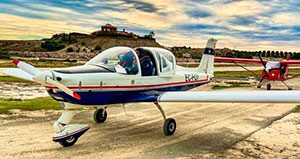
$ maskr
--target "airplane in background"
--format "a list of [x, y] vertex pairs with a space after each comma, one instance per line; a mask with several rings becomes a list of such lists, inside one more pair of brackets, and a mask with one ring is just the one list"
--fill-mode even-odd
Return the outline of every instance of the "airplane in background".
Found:
[[[263, 60], [260, 55], [258, 59], [251, 59], [235, 58], [231, 58], [215, 57], [215, 61], [218, 62], [234, 63], [235, 64], [242, 67], [243, 68], [248, 71], [253, 72], [238, 64], [239, 63], [252, 63], [261, 64], [263, 67], [260, 80], [259, 81], [257, 85], [257, 88], [261, 88], [263, 81], [267, 81], [267, 90], [271, 90], [271, 84], [270, 82], [278, 81], [282, 82], [285, 86], [287, 86], [288, 90], [292, 90], [292, 86], [288, 86], [284, 81], [288, 80], [297, 76], [299, 75], [296, 75], [292, 77], [287, 77], [289, 76], [288, 71], [290, 65], [299, 66], [300, 64], [300, 60], [290, 60], [290, 54], [287, 54], [287, 56], [285, 60], [277, 61], [271, 61]], [[259, 75], [254, 74], [257, 76]]]
[[[300, 91], [274, 91], [270, 92], [260, 91], [186, 91], [194, 88], [209, 83], [213, 77], [214, 70], [214, 59], [216, 40], [212, 38], [208, 40], [204, 53], [198, 68], [187, 68], [176, 65], [175, 57], [173, 53], [163, 48], [147, 47], [141, 47], [133, 49], [128, 47], [113, 47], [104, 51], [90, 60], [85, 65], [51, 70], [52, 71], [41, 71], [29, 64], [15, 59], [13, 62], [18, 68], [10, 68], [5, 70], [4, 74], [36, 82], [46, 87], [48, 94], [55, 100], [59, 101], [65, 106], [65, 110], [59, 118], [54, 124], [54, 128], [53, 141], [59, 143], [65, 147], [74, 145], [80, 136], [84, 134], [90, 127], [86, 124], [69, 124], [78, 110], [69, 109], [71, 105], [97, 108], [94, 114], [94, 119], [96, 123], [103, 123], [107, 118], [107, 105], [119, 103], [123, 105], [127, 103], [146, 102], [151, 102], [158, 108], [162, 115], [164, 120], [163, 131], [166, 136], [174, 135], [176, 128], [176, 124], [175, 120], [171, 118], [167, 118], [160, 104], [162, 102], [237, 102], [262, 103], [266, 102], [271, 103], [300, 103]], [[182, 107], [177, 109], [184, 109], [184, 104]]]

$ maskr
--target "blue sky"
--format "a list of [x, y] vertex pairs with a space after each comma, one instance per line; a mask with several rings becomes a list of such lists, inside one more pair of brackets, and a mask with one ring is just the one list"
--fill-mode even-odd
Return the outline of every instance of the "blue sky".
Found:
[[141, 34], [146, 34], [153, 30], [156, 34], [157, 41], [166, 46], [180, 45], [181, 46], [204, 47], [206, 40], [210, 37], [216, 37], [219, 41], [217, 46], [221, 48], [226, 47], [235, 49], [254, 50], [267, 50], [300, 51], [300, 0], [200, 0], [115, 0], [111, 1], [89, 0], [53, 0], [49, 1], [37, 0], [0, 0], [0, 39], [38, 39], [46, 37], [51, 37], [52, 34], [64, 32], [80, 32], [89, 33], [99, 29], [101, 25], [108, 23], [118, 26], [120, 30], [124, 28], [129, 31], [135, 32]]

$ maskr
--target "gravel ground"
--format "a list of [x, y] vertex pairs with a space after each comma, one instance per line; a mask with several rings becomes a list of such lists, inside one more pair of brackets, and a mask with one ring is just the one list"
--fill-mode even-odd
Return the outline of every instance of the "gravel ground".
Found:
[[[109, 108], [108, 113], [109, 114], [107, 122], [100, 124], [94, 124], [92, 117], [93, 111], [87, 111], [79, 114], [74, 118], [73, 123], [86, 123], [90, 125], [91, 129], [79, 139], [79, 140], [73, 147], [67, 148], [62, 148], [59, 144], [51, 142], [51, 138], [53, 131], [52, 124], [58, 118], [61, 111], [44, 111], [24, 112], [14, 110], [15, 115], [0, 115], [0, 158], [201, 158], [216, 158], [221, 157], [230, 149], [238, 143], [262, 128], [267, 126], [273, 121], [287, 114], [293, 109], [295, 105], [287, 104], [237, 104], [187, 103], [169, 103], [163, 105], [168, 117], [175, 118], [178, 124], [176, 133], [172, 136], [165, 137], [162, 132], [162, 126], [163, 122], [160, 114], [153, 104], [139, 103], [127, 105], [128, 113], [132, 116], [125, 116], [121, 107], [117, 107]], [[288, 135], [292, 134], [291, 141], [295, 141], [300, 138], [299, 133], [290, 132], [283, 128], [282, 130]], [[248, 155], [241, 153], [237, 148], [230, 156], [238, 157], [242, 155]], [[285, 149], [291, 149], [288, 145], [284, 145]], [[259, 142], [264, 142], [264, 140], [259, 140]]]
[[[108, 109], [108, 117], [107, 122], [100, 124], [95, 124], [92, 118], [94, 111], [87, 111], [79, 113], [71, 123], [85, 123], [90, 125], [91, 129], [79, 139], [79, 140], [73, 147], [63, 148], [58, 144], [51, 141], [53, 130], [52, 126], [54, 121], [60, 116], [61, 111], [43, 110], [30, 112], [17, 110], [12, 110], [12, 115], [0, 115], [0, 158], [299, 158], [300, 136], [299, 129], [299, 114], [292, 114], [288, 115], [296, 105], [294, 104], [243, 104], [235, 103], [231, 104], [213, 103], [163, 103], [162, 105], [168, 117], [176, 118], [177, 124], [177, 130], [175, 134], [167, 137], [163, 135], [162, 128], [163, 121], [161, 115], [154, 105], [150, 103], [137, 103], [127, 105], [127, 110], [130, 116], [126, 116], [121, 107], [113, 107]], [[255, 88], [236, 88], [232, 90], [254, 90]], [[285, 87], [280, 85], [274, 85], [274, 88], [280, 89]], [[291, 82], [292, 85], [300, 82], [295, 80]], [[201, 89], [210, 89], [209, 85]], [[277, 120], [283, 117], [285, 117], [281, 120]]]

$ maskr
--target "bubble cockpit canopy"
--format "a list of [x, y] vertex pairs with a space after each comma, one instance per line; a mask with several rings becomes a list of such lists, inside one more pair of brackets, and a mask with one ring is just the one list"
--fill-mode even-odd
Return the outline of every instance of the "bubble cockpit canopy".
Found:
[[96, 56], [86, 63], [86, 65], [91, 65], [103, 67], [110, 67], [108, 68], [115, 67], [120, 67], [125, 69], [127, 74], [137, 74], [138, 72], [137, 58], [136, 54], [134, 50], [128, 47], [113, 47], [102, 52], [98, 55]]

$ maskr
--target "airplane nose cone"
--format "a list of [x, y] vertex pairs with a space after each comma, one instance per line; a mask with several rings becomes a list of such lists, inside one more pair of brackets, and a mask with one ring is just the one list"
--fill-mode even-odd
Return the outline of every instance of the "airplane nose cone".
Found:
[[38, 83], [39, 83], [43, 85], [47, 84], [46, 83], [46, 77], [51, 77], [52, 79], [52, 73], [49, 71], [45, 71], [41, 72], [31, 78]]

